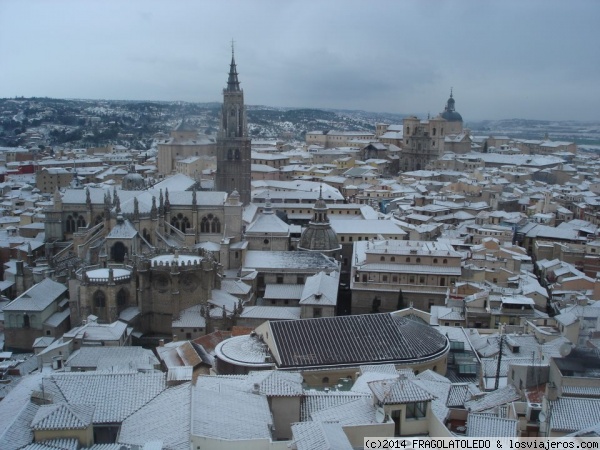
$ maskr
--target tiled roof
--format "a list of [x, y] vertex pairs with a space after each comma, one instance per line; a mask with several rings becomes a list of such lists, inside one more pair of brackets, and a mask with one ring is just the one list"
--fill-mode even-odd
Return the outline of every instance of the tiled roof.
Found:
[[293, 444], [297, 450], [352, 450], [353, 447], [340, 424], [337, 422], [304, 422], [292, 424]]
[[304, 287], [304, 284], [267, 284], [265, 287], [265, 292], [263, 296], [264, 299], [287, 299], [298, 300], [301, 298]]
[[311, 420], [311, 416], [316, 412], [355, 401], [362, 398], [371, 398], [372, 393], [367, 394], [355, 392], [339, 391], [330, 391], [328, 392], [311, 390], [306, 392], [301, 401], [301, 420], [306, 421]]
[[85, 429], [89, 427], [92, 423], [92, 419], [94, 410], [93, 406], [62, 403], [57, 404], [41, 405], [31, 423], [32, 430], [62, 430]]
[[550, 402], [551, 411], [550, 422], [551, 430], [573, 432], [582, 429], [587, 428], [600, 423], [600, 399], [577, 398], [571, 397], [560, 397], [556, 400]]
[[[191, 384], [188, 383], [166, 389], [145, 405], [125, 419], [122, 424], [119, 435], [119, 443], [142, 446], [149, 441], [162, 441], [162, 448], [173, 450], [188, 450], [190, 446], [191, 398]], [[210, 411], [203, 411], [202, 414], [210, 414]]]
[[518, 437], [518, 420], [512, 419], [501, 418], [488, 414], [474, 414], [472, 413], [468, 415], [467, 422], [467, 430], [466, 435], [469, 437], [486, 437], [491, 436], [514, 437]]
[[487, 393], [482, 397], [478, 399], [465, 402], [465, 409], [471, 412], [479, 412], [491, 409], [520, 399], [520, 395], [515, 387], [512, 384], [494, 391]]
[[339, 421], [342, 426], [361, 425], [373, 424], [377, 423], [376, 418], [376, 408], [370, 397], [363, 397], [356, 400], [316, 412], [311, 415], [313, 421]]
[[264, 270], [282, 269], [309, 270], [315, 273], [321, 270], [336, 270], [338, 266], [333, 262], [321, 253], [307, 252], [268, 251], [267, 251], [248, 250], [246, 256], [243, 267], [246, 268], [253, 268], [259, 271]]
[[191, 434], [194, 436], [225, 440], [235, 440], [272, 439], [270, 428], [274, 421], [271, 414], [266, 396], [233, 390], [214, 391], [197, 386], [193, 388], [192, 401]]
[[396, 380], [399, 376], [397, 372], [394, 374], [384, 372], [380, 373], [376, 372], [368, 372], [363, 374], [358, 377], [353, 385], [350, 392], [368, 394], [372, 394], [372, 390], [369, 386], [370, 383], [376, 381], [388, 380], [389, 381]]
[[339, 280], [336, 276], [331, 276], [323, 272], [318, 273], [318, 274], [311, 276], [306, 279], [300, 300], [300, 304], [305, 305], [324, 305], [335, 306], [337, 303], [337, 299], [339, 284]]
[[44, 385], [54, 385], [54, 390], [62, 395], [68, 404], [81, 404], [90, 405], [95, 407], [93, 418], [93, 423], [121, 422], [132, 413], [147, 403], [166, 388], [165, 375], [159, 372], [145, 373], [108, 373], [86, 372], [77, 373], [73, 372], [52, 375], [44, 381]]
[[561, 387], [562, 396], [582, 396], [596, 398], [600, 398], [600, 387], [594, 386], [572, 386], [563, 384]]
[[475, 384], [471, 383], [461, 383], [459, 384], [452, 384], [449, 391], [446, 403], [447, 407], [464, 407], [465, 402], [471, 400], [472, 396], [480, 393], [479, 388]]
[[8, 425], [0, 435], [0, 447], [4, 450], [15, 450], [19, 449], [33, 441], [33, 433], [30, 426], [31, 421], [37, 412], [39, 406], [31, 403], [27, 399], [27, 403], [24, 403], [25, 406], [20, 405], [20, 409], [13, 409], [12, 411], [13, 417], [11, 421], [4, 424]]
[[242, 318], [247, 318], [269, 320], [296, 320], [301, 318], [301, 307], [271, 306], [246, 306], [240, 316]]
[[402, 377], [394, 380], [382, 380], [369, 382], [369, 385], [375, 397], [381, 402], [385, 404], [402, 404], [427, 401], [430, 401], [436, 398], [434, 395], [420, 387], [411, 380]]
[[61, 283], [56, 282], [46, 277], [45, 279], [33, 286], [7, 305], [4, 309], [4, 311], [42, 311], [45, 309], [63, 294], [67, 291], [67, 287]]
[[[42, 442], [38, 442], [32, 443], [21, 449], [22, 450], [79, 450], [79, 440], [72, 438], [74, 439], [56, 439], [46, 440]], [[113, 450], [111, 449], [103, 449], [106, 450]], [[114, 450], [120, 450], [119, 448]], [[103, 450], [101, 449], [95, 449], [98, 450]], [[87, 449], [91, 450], [91, 448]]]
[[68, 359], [65, 365], [69, 367], [85, 368], [90, 369], [103, 369], [113, 367], [129, 367], [134, 369], [143, 368], [152, 368], [160, 363], [159, 362], [152, 351], [141, 347], [131, 346], [120, 347], [114, 346], [106, 346], [104, 347], [82, 347], [71, 355]]
[[379, 314], [359, 315], [289, 321], [270, 321], [270, 328], [276, 348], [276, 354], [280, 357], [279, 368], [315, 366], [330, 366], [344, 364], [393, 363], [397, 361], [418, 360], [435, 357], [447, 351], [448, 347], [448, 340], [435, 329], [411, 320], [385, 313]]
[[249, 392], [258, 384], [260, 394], [271, 396], [284, 397], [282, 396], [297, 397], [301, 396], [303, 392], [302, 383], [303, 379], [301, 373], [277, 371], [256, 371], [249, 374], [246, 381], [246, 386]]

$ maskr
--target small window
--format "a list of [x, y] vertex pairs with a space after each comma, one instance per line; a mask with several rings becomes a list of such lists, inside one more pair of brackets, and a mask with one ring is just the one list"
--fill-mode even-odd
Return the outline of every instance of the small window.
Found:
[[322, 382], [322, 384], [329, 384], [329, 378], [327, 377], [323, 377]]
[[416, 262], [417, 264], [421, 262], [421, 259], [420, 258], [416, 258]]
[[448, 260], [447, 259], [443, 259], [443, 264], [447, 264]]
[[380, 259], [380, 261], [384, 262], [385, 260], [385, 256], [381, 256]]
[[396, 260], [394, 256], [391, 256], [390, 259], [391, 262], [395, 262], [395, 260]]
[[434, 258], [433, 261], [434, 264], [437, 264], [438, 263], [438, 259], [436, 258]]
[[409, 257], [406, 258], [406, 263], [410, 263], [411, 262], [411, 258]]

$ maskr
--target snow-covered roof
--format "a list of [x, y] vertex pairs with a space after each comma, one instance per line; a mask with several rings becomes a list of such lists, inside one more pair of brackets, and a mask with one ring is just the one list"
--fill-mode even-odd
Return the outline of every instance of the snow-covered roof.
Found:
[[293, 320], [300, 319], [301, 315], [301, 307], [272, 306], [246, 306], [239, 317], [247, 319], [277, 320]]
[[274, 423], [269, 407], [266, 396], [234, 390], [222, 390], [221, 392], [203, 388], [200, 378], [193, 390], [192, 405], [191, 435], [201, 437], [228, 441], [243, 440], [268, 440], [272, 439], [270, 427]]
[[[191, 383], [187, 383], [166, 389], [123, 421], [119, 434], [119, 443], [142, 446], [150, 441], [161, 441], [163, 445], [159, 448], [167, 448], [171, 450], [189, 450], [190, 446], [191, 402]], [[212, 410], [201, 411], [202, 416], [212, 415]]]
[[4, 309], [4, 311], [43, 311], [67, 291], [67, 287], [61, 283], [56, 282], [48, 278], [46, 278], [33, 286], [7, 305]]
[[119, 373], [77, 372], [55, 373], [47, 378], [44, 383], [45, 389], [55, 395], [55, 399], [61, 398], [66, 402], [73, 405], [79, 405], [83, 404], [94, 406], [93, 424], [121, 422], [135, 411], [155, 397], [166, 388], [165, 374], [158, 372], [143, 373], [137, 372]]
[[293, 444], [297, 450], [351, 450], [354, 448], [350, 442], [341, 425], [337, 422], [320, 422], [310, 421], [306, 422], [296, 423], [292, 424]]
[[86, 429], [92, 424], [92, 419], [94, 410], [94, 406], [84, 405], [79, 405], [63, 403], [56, 403], [58, 404], [41, 405], [31, 423], [31, 428], [36, 431], [45, 430], [63, 430]]
[[339, 280], [338, 276], [331, 276], [338, 273], [333, 271], [332, 275], [323, 272], [319, 272], [318, 274], [308, 277], [305, 282], [300, 299], [300, 305], [314, 305], [335, 306], [337, 303], [337, 297], [339, 285]]
[[489, 414], [476, 414], [470, 413], [467, 418], [467, 428], [466, 435], [469, 437], [483, 437], [492, 436], [513, 437], [517, 437], [519, 432], [518, 427], [519, 420], [496, 417]]

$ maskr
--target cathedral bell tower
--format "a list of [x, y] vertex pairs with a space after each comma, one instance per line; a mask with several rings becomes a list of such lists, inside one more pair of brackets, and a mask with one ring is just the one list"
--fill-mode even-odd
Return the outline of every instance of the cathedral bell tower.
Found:
[[227, 86], [223, 91], [223, 102], [220, 120], [220, 126], [217, 138], [217, 161], [216, 190], [226, 192], [230, 194], [236, 189], [239, 193], [241, 203], [248, 204], [251, 200], [251, 141], [248, 137], [247, 129], [246, 114], [244, 103], [243, 91], [240, 86], [232, 45], [232, 56]]

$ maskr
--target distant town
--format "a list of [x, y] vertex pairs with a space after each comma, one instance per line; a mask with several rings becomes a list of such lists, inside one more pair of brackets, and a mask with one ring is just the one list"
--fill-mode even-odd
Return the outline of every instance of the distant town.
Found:
[[204, 103], [28, 98], [0, 99], [0, 450], [22, 450], [362, 449], [366, 437], [600, 437], [600, 123], [468, 119], [470, 113], [460, 109], [460, 93], [449, 88], [436, 113], [421, 115], [247, 106], [233, 53], [226, 80], [214, 90], [223, 102]]

